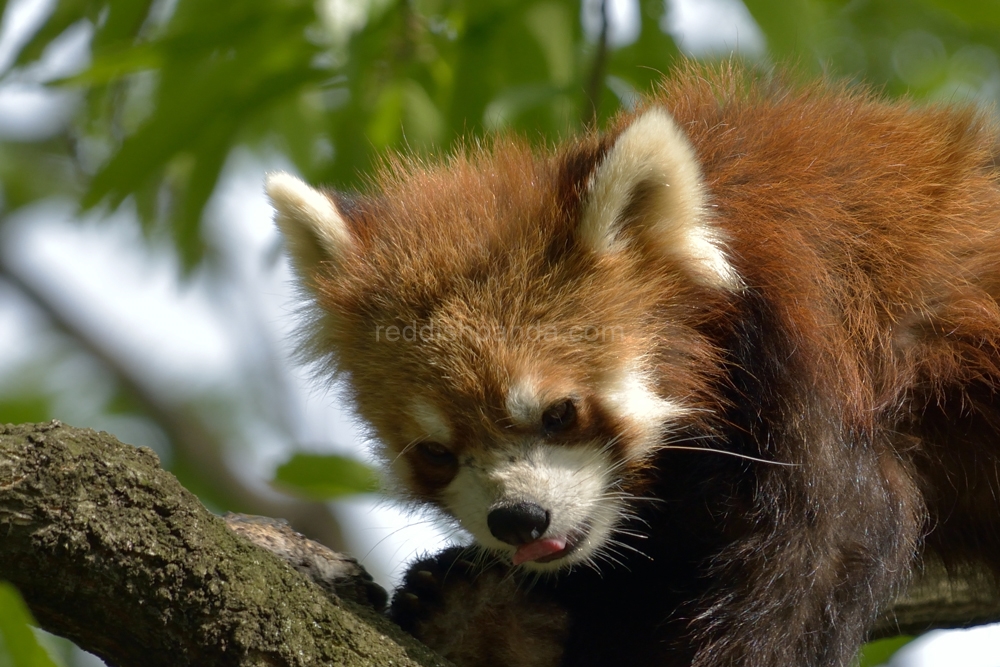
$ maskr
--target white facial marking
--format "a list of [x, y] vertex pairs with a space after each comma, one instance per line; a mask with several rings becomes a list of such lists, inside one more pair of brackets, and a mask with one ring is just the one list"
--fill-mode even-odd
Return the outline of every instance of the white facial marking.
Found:
[[506, 411], [515, 424], [522, 426], [526, 426], [536, 423], [540, 417], [542, 409], [537, 393], [537, 387], [534, 381], [529, 378], [522, 378], [510, 386], [506, 400]]
[[640, 188], [649, 188], [650, 206], [645, 213], [648, 242], [664, 254], [679, 259], [690, 269], [694, 278], [708, 286], [736, 290], [743, 284], [726, 257], [717, 231], [706, 219], [706, 196], [697, 156], [684, 134], [665, 110], [653, 106], [637, 118], [624, 130], [597, 168], [588, 186], [588, 192], [579, 234], [585, 244], [601, 254], [623, 250], [622, 228], [628, 221], [623, 219]]
[[617, 416], [638, 428], [641, 435], [628, 450], [634, 457], [640, 457], [659, 442], [665, 424], [671, 420], [683, 415], [688, 411], [684, 406], [675, 401], [661, 397], [654, 392], [638, 363], [634, 362], [614, 376], [601, 394], [604, 404]]
[[675, 402], [658, 396], [650, 387], [642, 373], [633, 367], [622, 372], [609, 387], [605, 399], [610, 407], [619, 415], [651, 425], [660, 425], [663, 421], [684, 414], [686, 410]]
[[427, 440], [446, 444], [450, 443], [452, 436], [451, 429], [443, 414], [435, 405], [423, 398], [416, 398], [411, 405], [411, 414], [414, 420], [422, 431], [418, 438], [422, 440]]
[[587, 559], [606, 543], [622, 511], [621, 501], [609, 491], [613, 483], [613, 463], [600, 443], [581, 444], [570, 447], [534, 442], [518, 446], [513, 444], [477, 454], [475, 465], [463, 466], [443, 494], [447, 508], [482, 546], [510, 554], [516, 551], [514, 547], [499, 540], [491, 534], [487, 522], [489, 512], [498, 502], [534, 502], [549, 512], [550, 521], [544, 536], [567, 539], [576, 543], [576, 549], [564, 557], [548, 563], [527, 562], [524, 567], [538, 571], [553, 571]]

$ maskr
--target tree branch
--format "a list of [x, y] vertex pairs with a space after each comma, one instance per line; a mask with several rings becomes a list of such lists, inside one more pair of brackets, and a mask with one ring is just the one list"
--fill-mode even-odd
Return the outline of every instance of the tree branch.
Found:
[[42, 628], [69, 638], [114, 666], [257, 665], [443, 665], [447, 664], [372, 610], [326, 594], [323, 589], [270, 553], [232, 532], [221, 519], [211, 514], [165, 470], [150, 450], [124, 445], [108, 434], [51, 423], [43, 425], [0, 426], [0, 577], [17, 585]]
[[[378, 593], [352, 560], [327, 552], [274, 522], [244, 517], [229, 517], [230, 527], [283, 556], [283, 560], [234, 533], [161, 468], [151, 450], [124, 445], [110, 435], [51, 423], [42, 425], [0, 426], [0, 576], [18, 586], [43, 628], [71, 639], [115, 666], [256, 665], [442, 665], [446, 664], [370, 608], [344, 599], [344, 595], [379, 605]], [[1000, 620], [1000, 599], [993, 581], [971, 569], [950, 573], [932, 562], [876, 626], [874, 638], [941, 627], [960, 627]], [[341, 585], [340, 579], [345, 571], [353, 580]]]
[[1000, 621], [1000, 590], [994, 577], [982, 569], [966, 566], [949, 571], [937, 560], [929, 560], [922, 567], [904, 595], [900, 597], [874, 627], [871, 634], [872, 639], [896, 636], [901, 634], [916, 635], [932, 629], [963, 628]]

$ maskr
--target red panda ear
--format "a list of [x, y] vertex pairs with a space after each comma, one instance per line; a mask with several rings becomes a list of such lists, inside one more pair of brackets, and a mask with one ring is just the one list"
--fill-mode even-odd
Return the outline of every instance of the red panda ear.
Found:
[[276, 211], [275, 220], [285, 240], [295, 268], [306, 284], [311, 284], [321, 263], [326, 262], [336, 265], [343, 260], [354, 244], [345, 219], [330, 196], [310, 186], [288, 173], [278, 172], [267, 175], [265, 191]]
[[597, 254], [617, 253], [632, 243], [639, 243], [646, 251], [667, 256], [680, 262], [695, 280], [704, 285], [732, 290], [740, 287], [740, 279], [726, 257], [718, 231], [708, 219], [705, 190], [695, 152], [680, 129], [662, 107], [651, 107], [633, 120], [622, 132], [597, 166], [585, 189], [582, 218], [578, 232], [580, 240]]

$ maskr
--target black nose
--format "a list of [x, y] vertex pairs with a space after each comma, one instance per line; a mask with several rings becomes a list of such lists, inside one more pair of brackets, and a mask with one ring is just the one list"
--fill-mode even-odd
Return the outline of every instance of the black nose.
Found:
[[491, 532], [497, 539], [514, 546], [519, 546], [533, 541], [541, 537], [549, 525], [550, 517], [549, 513], [537, 504], [529, 502], [518, 502], [498, 506], [491, 510], [487, 517], [487, 523]]

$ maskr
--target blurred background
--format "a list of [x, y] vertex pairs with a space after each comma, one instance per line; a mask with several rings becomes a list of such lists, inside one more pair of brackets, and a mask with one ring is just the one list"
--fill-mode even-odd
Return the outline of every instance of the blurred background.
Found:
[[[922, 100], [971, 101], [993, 109], [1000, 92], [1000, 2], [980, 0], [242, 0], [0, 0], [0, 423], [51, 420], [109, 431], [128, 443], [147, 446], [211, 508], [284, 517], [309, 536], [357, 556], [388, 589], [406, 561], [459, 536], [452, 528], [379, 499], [366, 458], [365, 436], [334, 384], [293, 360], [297, 303], [289, 268], [261, 189], [265, 172], [281, 168], [341, 189], [357, 188], [386, 151], [444, 154], [461, 138], [510, 129], [539, 143], [552, 142], [633, 104], [682, 56], [710, 59], [738, 56], [765, 64], [793, 62], [804, 75], [827, 75]], [[940, 666], [1000, 667], [1000, 632], [987, 629], [932, 634], [909, 644], [890, 659], [893, 667]], [[58, 665], [100, 665], [67, 642], [38, 634]], [[0, 666], [34, 664], [2, 644], [11, 593], [0, 588]], [[901, 640], [868, 647], [865, 665], [887, 662]]]

